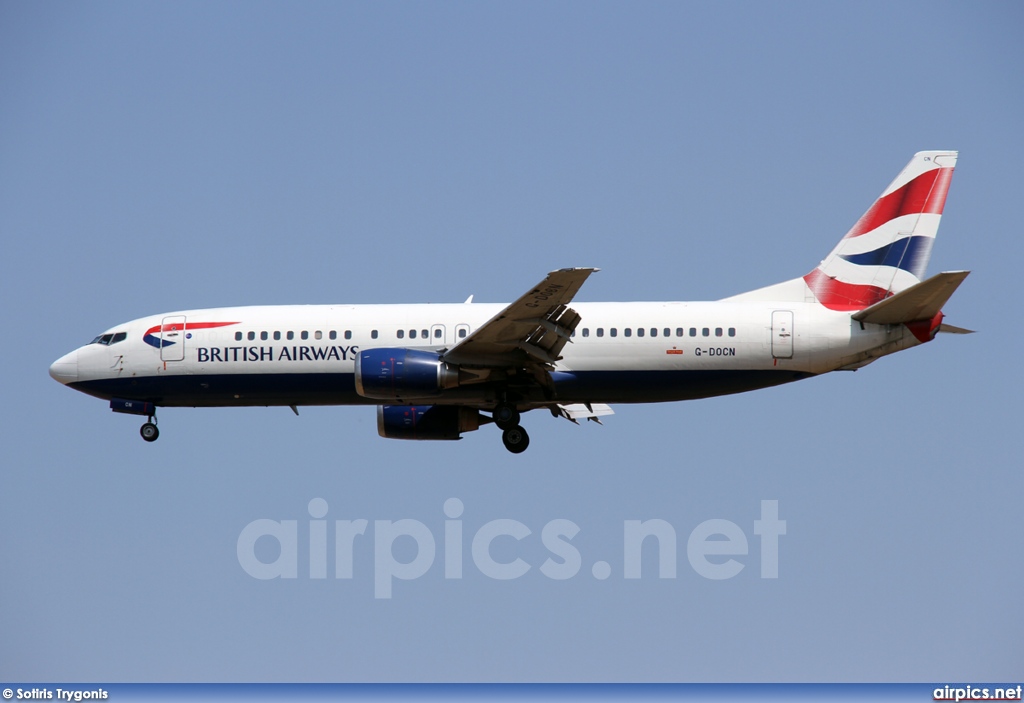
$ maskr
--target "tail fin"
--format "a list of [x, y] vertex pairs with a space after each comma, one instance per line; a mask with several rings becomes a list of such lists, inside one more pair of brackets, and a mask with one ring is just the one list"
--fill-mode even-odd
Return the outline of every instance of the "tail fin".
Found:
[[818, 267], [802, 277], [817, 301], [832, 310], [861, 310], [918, 283], [923, 279], [939, 224], [957, 157], [957, 152], [943, 151], [918, 152], [903, 170]]
[[920, 282], [923, 278], [937, 231], [958, 154], [954, 151], [929, 151], [917, 153], [897, 177], [823, 261], [805, 276], [730, 297], [724, 300], [763, 300], [817, 302], [832, 310], [853, 311], [861, 310]]

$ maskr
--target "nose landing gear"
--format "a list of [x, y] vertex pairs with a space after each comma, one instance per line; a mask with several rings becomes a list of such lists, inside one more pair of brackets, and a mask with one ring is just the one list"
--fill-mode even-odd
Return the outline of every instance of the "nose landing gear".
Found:
[[155, 416], [150, 416], [148, 421], [141, 426], [140, 430], [140, 434], [145, 441], [149, 442], [153, 442], [157, 440], [159, 436], [159, 431], [156, 422]]
[[143, 416], [147, 416], [148, 421], [140, 427], [140, 434], [145, 441], [153, 443], [159, 436], [159, 431], [156, 424], [156, 405], [151, 402], [113, 398], [110, 402], [110, 407], [112, 411], [119, 413]]

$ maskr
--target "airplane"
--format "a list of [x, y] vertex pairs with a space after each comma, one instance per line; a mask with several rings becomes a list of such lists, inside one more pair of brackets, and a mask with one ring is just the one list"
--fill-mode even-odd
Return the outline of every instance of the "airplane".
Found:
[[149, 316], [115, 326], [51, 364], [49, 374], [63, 385], [107, 401], [114, 412], [148, 417], [139, 432], [148, 443], [158, 439], [156, 407], [282, 406], [347, 405], [377, 405], [378, 434], [387, 439], [454, 440], [492, 421], [502, 432], [503, 445], [512, 453], [524, 452], [530, 442], [520, 416], [538, 408], [576, 423], [613, 414], [611, 404], [679, 401], [738, 393], [787, 383], [838, 370], [857, 370], [881, 357], [931, 341], [940, 332], [966, 334], [972, 331], [943, 323], [942, 307], [970, 272], [951, 271], [924, 278], [958, 153], [954, 151], [923, 151], [916, 155], [819, 265], [800, 277], [714, 302], [572, 302], [594, 268], [566, 268], [554, 271], [511, 304], [432, 304], [257, 306], [178, 311]]

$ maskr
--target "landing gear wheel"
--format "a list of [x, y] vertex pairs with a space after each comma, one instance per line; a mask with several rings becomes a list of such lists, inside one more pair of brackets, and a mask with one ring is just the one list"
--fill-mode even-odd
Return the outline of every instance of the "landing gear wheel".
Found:
[[150, 442], [156, 441], [159, 436], [159, 431], [156, 425], [150, 421], [141, 426], [140, 430], [140, 434], [145, 441]]
[[492, 413], [493, 420], [498, 427], [503, 430], [507, 430], [518, 425], [520, 420], [520, 414], [515, 406], [505, 403], [498, 404]]
[[503, 430], [502, 440], [507, 450], [516, 454], [521, 453], [526, 450], [529, 445], [529, 437], [525, 429], [520, 426], [516, 425]]

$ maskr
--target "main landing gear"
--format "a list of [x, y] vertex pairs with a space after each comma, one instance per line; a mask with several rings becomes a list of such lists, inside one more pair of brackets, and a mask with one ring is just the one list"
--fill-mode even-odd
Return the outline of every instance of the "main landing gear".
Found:
[[153, 442], [157, 440], [159, 436], [159, 431], [156, 422], [156, 416], [150, 416], [147, 422], [140, 427], [140, 434], [145, 441], [149, 442]]
[[502, 440], [507, 450], [516, 454], [521, 453], [526, 450], [529, 445], [529, 437], [525, 429], [519, 425], [515, 425], [504, 430], [502, 436]]
[[512, 404], [502, 403], [495, 407], [492, 416], [496, 425], [503, 430], [502, 440], [507, 450], [516, 454], [525, 451], [529, 445], [529, 437], [525, 429], [519, 425], [520, 419], [520, 413]]

